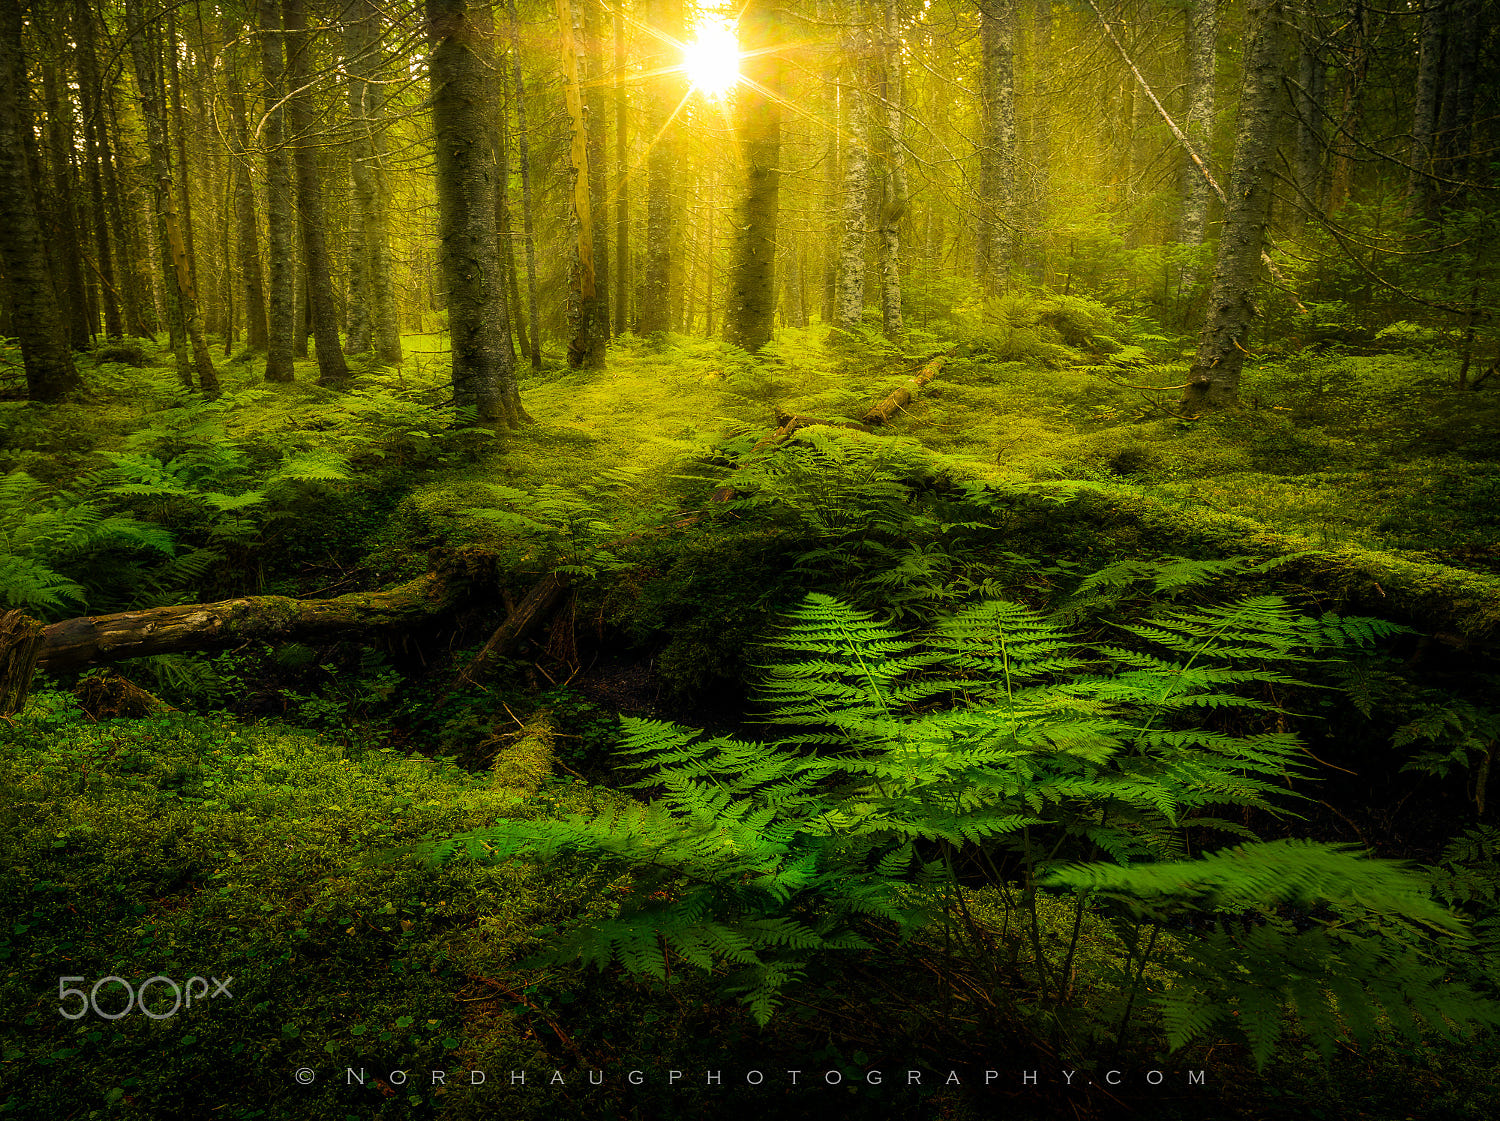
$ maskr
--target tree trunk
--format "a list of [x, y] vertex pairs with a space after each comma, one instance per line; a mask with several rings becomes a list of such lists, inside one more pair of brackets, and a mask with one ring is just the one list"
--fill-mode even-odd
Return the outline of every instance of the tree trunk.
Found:
[[851, 77], [843, 92], [849, 120], [844, 156], [841, 214], [841, 238], [839, 247], [834, 325], [844, 331], [859, 327], [864, 310], [866, 279], [867, 212], [870, 193], [870, 170], [869, 149], [873, 131], [870, 107], [870, 69], [868, 62], [871, 44], [867, 28], [871, 12], [868, 0], [862, 0], [854, 13], [856, 23], [847, 31], [845, 43], [846, 66]]
[[[529, 353], [524, 318], [521, 314], [517, 281], [509, 194], [510, 174], [509, 143], [507, 82], [500, 82], [500, 95], [496, 99], [496, 128], [494, 140], [497, 166], [495, 195], [497, 250], [506, 288], [507, 322], [516, 332], [516, 345], [521, 353]], [[508, 73], [509, 68], [502, 54], [498, 56], [498, 70], [501, 75]], [[510, 363], [515, 365], [516, 349], [510, 346], [508, 331], [506, 344]]]
[[903, 331], [900, 228], [908, 205], [903, 130], [904, 96], [904, 76], [901, 44], [894, 0], [884, 0], [882, 53], [883, 57], [885, 118], [884, 141], [886, 165], [879, 231], [880, 260], [882, 277], [882, 315], [884, 332], [889, 337], [896, 338]]
[[628, 295], [630, 284], [629, 259], [629, 179], [628, 156], [628, 101], [625, 80], [627, 63], [626, 46], [626, 18], [622, 7], [617, 6], [613, 16], [615, 43], [615, 78], [614, 82], [616, 150], [616, 275], [613, 329], [616, 336], [626, 333], [628, 326]]
[[231, 110], [234, 116], [235, 151], [233, 155], [233, 178], [236, 239], [240, 274], [244, 288], [244, 302], [248, 350], [263, 354], [268, 348], [269, 332], [265, 296], [265, 284], [260, 259], [259, 230], [248, 148], [247, 108], [242, 88], [236, 83], [230, 92]]
[[[672, 182], [676, 158], [670, 122], [685, 91], [680, 72], [674, 70], [673, 50], [668, 42], [651, 38], [652, 53], [646, 64], [648, 72], [659, 72], [649, 81], [646, 135], [651, 138], [647, 164], [647, 212], [645, 258], [641, 304], [638, 310], [638, 330], [643, 337], [669, 330], [672, 211]], [[663, 36], [680, 41], [684, 36], [682, 0], [648, 0], [644, 16], [648, 25], [659, 30]]]
[[74, 20], [78, 31], [80, 99], [84, 120], [85, 159], [92, 215], [99, 284], [107, 338], [120, 338], [124, 332], [124, 323], [121, 317], [121, 300], [114, 263], [119, 246], [111, 244], [103, 163], [107, 158], [104, 137], [103, 93], [99, 78], [93, 12], [84, 0], [77, 0], [74, 11]]
[[24, 704], [35, 667], [55, 673], [68, 672], [90, 665], [174, 652], [215, 650], [250, 643], [370, 636], [392, 629], [418, 626], [453, 608], [465, 593], [464, 581], [445, 574], [431, 573], [385, 592], [355, 593], [325, 600], [300, 600], [277, 596], [251, 596], [209, 603], [153, 608], [109, 615], [80, 617], [41, 627], [17, 611], [0, 617], [0, 713], [15, 712]]
[[140, 110], [147, 137], [168, 308], [177, 324], [176, 348], [179, 377], [190, 387], [195, 370], [200, 388], [207, 393], [216, 393], [219, 387], [216, 373], [204, 338], [185, 234], [175, 195], [158, 62], [157, 38], [149, 34], [139, 0], [127, 0], [127, 16], [130, 26], [130, 48], [137, 80]]
[[866, 425], [882, 425], [888, 423], [911, 402], [917, 392], [934, 378], [947, 361], [946, 356], [939, 356], [927, 363], [918, 374], [893, 390], [884, 398], [866, 411], [860, 420]]
[[287, 74], [291, 92], [286, 105], [286, 119], [294, 146], [297, 202], [306, 262], [306, 278], [319, 373], [319, 385], [338, 385], [350, 377], [339, 339], [339, 323], [331, 275], [322, 180], [308, 88], [312, 82], [313, 37], [306, 29], [304, 0], [283, 0], [283, 24], [287, 39]]
[[780, 44], [780, 9], [770, 0], [748, 0], [739, 21], [743, 82], [737, 94], [741, 107], [740, 131], [746, 179], [725, 316], [725, 339], [753, 353], [772, 339], [776, 299], [775, 264], [779, 210], [781, 108], [776, 98], [781, 96], [783, 64], [776, 52]]
[[523, 224], [527, 270], [527, 318], [530, 331], [530, 360], [533, 370], [541, 369], [540, 325], [538, 318], [538, 304], [529, 143], [524, 84], [518, 42], [517, 18], [514, 0], [507, 0], [517, 116], [518, 155], [521, 175]]
[[1356, 136], [1364, 115], [1364, 104], [1370, 56], [1370, 11], [1362, 0], [1354, 0], [1353, 9], [1343, 24], [1348, 41], [1345, 51], [1349, 61], [1344, 76], [1343, 97], [1325, 210], [1331, 215], [1339, 210], [1348, 198], [1357, 156]]
[[452, 354], [451, 380], [455, 404], [475, 409], [483, 422], [514, 426], [523, 420], [513, 363], [507, 362], [500, 334], [507, 331], [504, 286], [496, 251], [493, 154], [489, 140], [495, 112], [490, 94], [491, 60], [486, 43], [466, 0], [426, 0], [427, 29], [432, 47], [429, 62], [438, 195], [440, 257], [447, 298]]
[[1479, 0], [1450, 0], [1445, 16], [1446, 28], [1443, 87], [1436, 142], [1436, 171], [1446, 182], [1440, 184], [1435, 204], [1439, 208], [1455, 205], [1460, 201], [1464, 188], [1459, 182], [1467, 176], [1473, 135], [1476, 88], [1475, 76], [1479, 68], [1481, 32]]
[[57, 264], [61, 266], [61, 276], [56, 278], [61, 309], [70, 345], [75, 350], [91, 350], [93, 332], [85, 289], [79, 217], [72, 177], [74, 142], [70, 101], [65, 109], [60, 89], [62, 81], [58, 73], [64, 51], [62, 42], [64, 27], [53, 24], [52, 42], [42, 67], [44, 97], [46, 104], [46, 133], [51, 182], [50, 213], [56, 224], [50, 236]]
[[1433, 166], [1444, 58], [1445, 4], [1440, 0], [1431, 0], [1423, 10], [1420, 28], [1419, 59], [1413, 108], [1412, 141], [1409, 158], [1411, 168], [1408, 188], [1416, 213], [1431, 217], [1436, 192], [1434, 182], [1430, 176]]
[[1321, 44], [1317, 31], [1317, 14], [1309, 8], [1302, 13], [1299, 40], [1298, 87], [1294, 92], [1294, 103], [1297, 108], [1295, 151], [1297, 185], [1302, 197], [1303, 209], [1320, 208], [1325, 194], [1324, 176], [1326, 143], [1324, 134], [1326, 83], [1326, 68], [1321, 53]]
[[20, 344], [28, 391], [31, 400], [55, 402], [81, 385], [67, 342], [43, 252], [42, 234], [24, 149], [25, 138], [32, 132], [26, 64], [23, 51], [22, 14], [19, 0], [0, 0], [0, 211], [6, 216], [0, 223], [0, 258], [13, 311], [11, 326]]
[[980, 6], [980, 34], [982, 77], [982, 130], [978, 259], [981, 282], [987, 294], [996, 294], [1005, 284], [1013, 262], [1015, 241], [1014, 224], [1016, 141], [1014, 90], [1014, 56], [1015, 0], [985, 0]]
[[606, 359], [606, 349], [610, 338], [609, 263], [608, 229], [609, 225], [609, 202], [607, 184], [607, 123], [605, 107], [605, 72], [602, 27], [603, 20], [600, 0], [579, 0], [582, 11], [583, 98], [588, 149], [590, 209], [594, 219], [592, 224], [595, 297], [589, 317], [591, 366], [604, 367]]
[[[1184, 11], [1184, 51], [1187, 62], [1187, 114], [1181, 125], [1197, 158], [1207, 165], [1211, 158], [1210, 146], [1216, 106], [1215, 91], [1216, 46], [1219, 17], [1218, 0], [1193, 0], [1192, 7]], [[1181, 160], [1180, 176], [1182, 206], [1177, 240], [1183, 245], [1196, 246], [1203, 244], [1213, 191], [1189, 157]], [[1183, 279], [1186, 286], [1193, 286], [1198, 281], [1197, 269], [1185, 270]]]
[[1270, 172], [1284, 96], [1282, 51], [1285, 43], [1286, 15], [1283, 0], [1249, 0], [1250, 31], [1245, 56], [1245, 74], [1241, 91], [1235, 150], [1207, 314], [1182, 402], [1191, 408], [1217, 408], [1234, 404], [1254, 310], [1252, 296], [1257, 279], [1271, 203]]
[[294, 355], [298, 330], [297, 275], [298, 261], [293, 209], [293, 184], [290, 157], [285, 146], [285, 112], [280, 100], [285, 73], [284, 48], [279, 0], [258, 0], [264, 106], [265, 117], [260, 137], [266, 163], [267, 246], [269, 265], [269, 304], [267, 358], [264, 378], [271, 383], [288, 383], [294, 380]]

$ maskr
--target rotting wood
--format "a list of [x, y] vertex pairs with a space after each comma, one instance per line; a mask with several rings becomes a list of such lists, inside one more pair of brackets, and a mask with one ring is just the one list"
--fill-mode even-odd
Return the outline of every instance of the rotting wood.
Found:
[[541, 578], [494, 632], [469, 665], [454, 678], [440, 700], [462, 685], [479, 683], [489, 674], [495, 661], [509, 654], [516, 644], [546, 618], [568, 587], [568, 580], [563, 576], [552, 571]]
[[947, 356], [942, 354], [928, 362], [917, 375], [890, 392], [887, 396], [867, 411], [861, 419], [867, 425], [882, 425], [887, 423], [910, 402], [919, 390], [933, 380], [946, 362]]
[[70, 619], [43, 627], [18, 611], [0, 618], [0, 714], [14, 712], [23, 706], [36, 668], [62, 673], [88, 665], [167, 653], [218, 649], [250, 641], [282, 641], [365, 634], [419, 624], [447, 611], [458, 603], [464, 584], [437, 573], [430, 573], [388, 591], [353, 593], [329, 599], [301, 600], [278, 596], [249, 596], [214, 602], [163, 607]]
[[35, 670], [42, 641], [43, 627], [39, 622], [18, 609], [0, 616], [0, 715], [9, 715], [20, 710], [24, 705]]
[[[909, 404], [917, 390], [932, 380], [947, 361], [947, 355], [939, 355], [928, 361], [917, 374], [868, 409], [859, 421], [825, 419], [799, 414], [790, 414], [777, 405], [774, 416], [776, 427], [760, 439], [751, 449], [748, 458], [770, 447], [780, 444], [801, 428], [822, 425], [871, 432], [873, 426], [887, 423], [896, 413]], [[712, 505], [726, 503], [735, 497], [736, 489], [730, 484], [724, 484], [714, 490], [709, 500]]]

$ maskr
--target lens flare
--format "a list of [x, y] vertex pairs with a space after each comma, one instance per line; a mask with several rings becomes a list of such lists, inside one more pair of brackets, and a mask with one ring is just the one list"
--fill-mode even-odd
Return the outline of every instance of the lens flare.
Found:
[[739, 80], [739, 47], [733, 26], [721, 20], [705, 19], [695, 28], [695, 39], [684, 47], [683, 69], [695, 89], [712, 98], [723, 97]]

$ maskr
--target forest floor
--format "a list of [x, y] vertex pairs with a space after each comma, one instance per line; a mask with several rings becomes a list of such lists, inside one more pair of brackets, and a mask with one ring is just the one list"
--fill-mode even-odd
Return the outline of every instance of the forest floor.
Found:
[[[1263, 1071], [1230, 1025], [1170, 1054], [1158, 1020], [1115, 1034], [1121, 946], [1101, 919], [1081, 930], [1077, 990], [1066, 1007], [1029, 1003], [1018, 977], [954, 953], [952, 928], [877, 940], [873, 949], [819, 956], [768, 1028], [719, 992], [714, 978], [668, 955], [668, 984], [622, 970], [536, 964], [559, 928], [609, 915], [621, 883], [588, 863], [450, 862], [436, 868], [401, 855], [413, 846], [502, 820], [553, 820], [631, 805], [613, 758], [622, 714], [684, 720], [745, 733], [765, 631], [808, 592], [827, 593], [919, 629], [957, 604], [999, 593], [1042, 609], [1109, 591], [1133, 612], [1194, 601], [1176, 557], [1358, 549], [1468, 598], [1418, 618], [1433, 593], [1396, 601], [1391, 612], [1417, 633], [1347, 671], [1311, 670], [1321, 688], [1276, 697], [1289, 726], [1331, 767], [1299, 823], [1253, 822], [1267, 834], [1350, 841], [1384, 855], [1433, 861], [1466, 825], [1483, 820], [1496, 676], [1488, 621], [1500, 605], [1500, 388], [1452, 390], [1453, 360], [1431, 343], [1295, 355], [1254, 365], [1245, 377], [1245, 409], [1184, 419], [1174, 413], [1181, 352], [1101, 305], [1065, 297], [1019, 304], [982, 330], [916, 330], [901, 355], [876, 338], [785, 330], [757, 361], [721, 343], [675, 337], [614, 343], [606, 370], [523, 373], [522, 402], [537, 423], [500, 435], [466, 424], [446, 402], [446, 339], [407, 337], [402, 370], [365, 371], [344, 389], [265, 385], [256, 361], [226, 362], [218, 401], [203, 401], [175, 386], [167, 355], [87, 370], [88, 400], [45, 408], [0, 400], [0, 592], [45, 619], [262, 591], [313, 597], [381, 586], [426, 571], [429, 549], [492, 555], [500, 570], [496, 593], [457, 620], [389, 644], [287, 644], [124, 662], [117, 671], [152, 695], [101, 709], [72, 678], [40, 679], [28, 707], [0, 725], [0, 1117], [662, 1117], [717, 1116], [1490, 1118], [1499, 1106], [1494, 1032], [1473, 1042], [1382, 1034], [1326, 1053], [1291, 1026]], [[518, 597], [545, 570], [569, 572], [578, 590], [484, 689], [448, 689], [454, 670], [505, 614], [499, 596]], [[775, 455], [749, 456], [779, 408], [831, 420], [854, 418], [929, 359], [947, 362], [885, 432], [813, 428]], [[125, 999], [115, 981], [76, 1020], [70, 991], [107, 979], [233, 977], [231, 999], [110, 1018]], [[1300, 610], [1346, 604], [1307, 575], [1222, 568], [1234, 592], [1284, 594]], [[1183, 531], [1123, 529], [1106, 512], [1148, 507]], [[1259, 545], [1193, 548], [1203, 517], [1229, 535]], [[1002, 928], [1002, 908], [975, 884], [966, 892], [975, 915]], [[1134, 563], [1140, 573], [1090, 588], [1090, 571]], [[1065, 942], [1070, 918], [1045, 911], [1041, 921]]]

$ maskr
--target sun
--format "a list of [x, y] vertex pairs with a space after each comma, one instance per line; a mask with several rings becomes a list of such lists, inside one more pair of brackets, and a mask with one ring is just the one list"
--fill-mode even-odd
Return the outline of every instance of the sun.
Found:
[[739, 47], [733, 26], [721, 18], [705, 17], [696, 27], [694, 40], [683, 47], [683, 69], [695, 89], [712, 98], [723, 97], [739, 80]]

